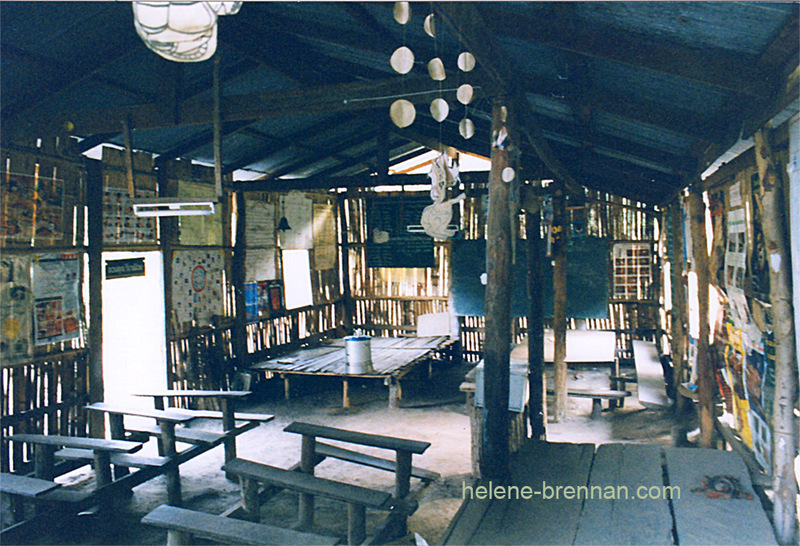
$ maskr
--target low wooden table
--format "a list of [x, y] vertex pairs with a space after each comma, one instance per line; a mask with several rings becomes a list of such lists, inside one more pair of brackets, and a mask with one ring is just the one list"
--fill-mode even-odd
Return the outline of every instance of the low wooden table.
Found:
[[420, 364], [424, 362], [435, 353], [444, 349], [453, 342], [448, 336], [431, 336], [429, 337], [376, 337], [371, 339], [373, 373], [347, 373], [347, 360], [343, 338], [330, 341], [318, 346], [296, 350], [284, 355], [251, 365], [252, 370], [262, 371], [269, 377], [276, 374], [284, 380], [285, 395], [288, 400], [290, 394], [289, 379], [291, 375], [324, 376], [341, 378], [343, 386], [343, 407], [349, 407], [349, 378], [381, 379], [389, 388], [389, 407], [397, 407], [402, 396], [400, 380]]

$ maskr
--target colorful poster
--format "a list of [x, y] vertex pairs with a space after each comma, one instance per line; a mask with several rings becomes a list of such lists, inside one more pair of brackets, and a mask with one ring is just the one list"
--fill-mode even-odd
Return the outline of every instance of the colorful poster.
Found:
[[770, 282], [769, 269], [767, 259], [767, 253], [762, 226], [762, 213], [760, 196], [760, 182], [758, 172], [751, 176], [752, 208], [753, 213], [751, 224], [753, 228], [753, 242], [750, 254], [750, 293], [754, 298], [763, 302], [769, 302]]
[[223, 292], [222, 275], [224, 268], [224, 258], [222, 250], [192, 249], [194, 250], [181, 250], [173, 252], [172, 277], [172, 303], [176, 318], [180, 324], [194, 321], [199, 325], [205, 325], [210, 323], [214, 315], [221, 315], [223, 311]]
[[248, 323], [257, 321], [259, 317], [258, 308], [258, 287], [256, 282], [247, 282], [245, 285], [245, 303], [246, 319]]
[[313, 211], [314, 262], [314, 269], [319, 270], [325, 270], [334, 268], [336, 264], [336, 234], [333, 210], [333, 205], [325, 204], [313, 204]]
[[0, 361], [5, 365], [15, 363], [32, 355], [32, 297], [30, 273], [30, 265], [31, 261], [29, 256], [6, 256], [0, 257]]
[[743, 442], [752, 449], [753, 445], [748, 413], [750, 408], [745, 388], [744, 370], [747, 365], [742, 332], [731, 324], [727, 324], [728, 342], [725, 348], [725, 357], [727, 376], [731, 386], [734, 405], [734, 421], [736, 429], [740, 432]]
[[81, 261], [78, 253], [60, 254], [54, 253], [33, 255], [34, 339], [37, 346], [77, 338], [80, 334], [80, 306], [79, 285]]
[[63, 237], [63, 181], [56, 178], [47, 178], [4, 171], [0, 171], [0, 202], [2, 206], [0, 213], [0, 233], [3, 239], [10, 241], [29, 241], [34, 238], [55, 240]]
[[[105, 243], [117, 244], [138, 243], [157, 243], [157, 220], [153, 217], [137, 217], [133, 212], [132, 201], [129, 196], [128, 190], [124, 188], [107, 187], [104, 191], [103, 226], [103, 239]], [[135, 193], [137, 198], [146, 198], [151, 199], [156, 197], [156, 191], [137, 189]]]
[[309, 249], [313, 247], [312, 206], [312, 200], [307, 198], [304, 193], [297, 191], [292, 191], [280, 197], [282, 218], [286, 219], [288, 226], [280, 231], [280, 245], [282, 249]]

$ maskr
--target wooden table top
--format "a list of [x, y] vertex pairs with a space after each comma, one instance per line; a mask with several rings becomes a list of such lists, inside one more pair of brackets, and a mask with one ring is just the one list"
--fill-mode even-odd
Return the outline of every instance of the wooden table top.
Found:
[[125, 407], [116, 406], [106, 403], [99, 402], [86, 406], [87, 409], [95, 411], [101, 411], [106, 413], [124, 415], [143, 417], [148, 417], [163, 421], [175, 423], [185, 423], [194, 419], [198, 416], [193, 413], [179, 409], [171, 408], [167, 410], [152, 409]]
[[219, 398], [241, 398], [249, 395], [252, 391], [224, 390], [203, 390], [189, 389], [185, 390], [177, 389], [167, 389], [133, 394], [133, 396], [146, 397], [196, 397]]
[[30, 434], [15, 434], [5, 438], [8, 440], [35, 444], [82, 449], [90, 449], [94, 451], [103, 451], [121, 453], [131, 453], [140, 449], [143, 444], [139, 442], [134, 442], [122, 440], [111, 440], [95, 438], [54, 435]]

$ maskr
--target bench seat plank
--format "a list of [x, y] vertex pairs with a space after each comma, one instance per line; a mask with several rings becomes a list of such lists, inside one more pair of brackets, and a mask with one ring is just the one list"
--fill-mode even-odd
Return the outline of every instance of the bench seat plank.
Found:
[[8, 473], [4, 472], [0, 474], [0, 491], [4, 493], [23, 496], [30, 498], [34, 498], [60, 487], [60, 484], [51, 481]]
[[590, 389], [578, 389], [570, 388], [567, 392], [568, 396], [592, 398], [615, 399], [621, 399], [631, 395], [631, 393], [627, 391], [614, 390]]
[[375, 509], [386, 510], [391, 509], [392, 497], [389, 493], [372, 490], [362, 487], [313, 476], [243, 459], [235, 459], [226, 463], [223, 468], [226, 472], [263, 482], [281, 486], [299, 492], [322, 496], [349, 503], [353, 503]]
[[196, 417], [190, 412], [172, 408], [168, 410], [137, 408], [117, 406], [102, 402], [98, 402], [85, 407], [90, 410], [99, 411], [113, 414], [143, 417], [148, 417], [168, 422], [176, 423], [187, 423]]
[[111, 440], [94, 438], [54, 435], [28, 434], [15, 434], [7, 437], [8, 440], [25, 442], [35, 444], [95, 450], [124, 453], [131, 453], [137, 451], [143, 447], [141, 443], [133, 442], [122, 440]]
[[[175, 429], [175, 436], [176, 440], [193, 444], [207, 444], [220, 443], [226, 437], [226, 433], [219, 433], [211, 431], [200, 430], [184, 428]], [[152, 436], [160, 436], [161, 432], [160, 428], [156, 426], [144, 426], [133, 427], [130, 431], [135, 433], [138, 432], [146, 433]]]
[[424, 453], [431, 444], [426, 442], [398, 438], [373, 434], [358, 432], [302, 422], [294, 422], [284, 428], [285, 432], [297, 433], [303, 435], [319, 437], [346, 442], [399, 451], [403, 451], [418, 454]]
[[[234, 412], [234, 419], [240, 421], [251, 421], [268, 422], [274, 420], [274, 415], [268, 414], [252, 413]], [[223, 415], [221, 411], [209, 410], [181, 410], [191, 412], [196, 418], [218, 419], [222, 419]]]
[[[110, 456], [110, 463], [118, 466], [142, 468], [149, 467], [161, 467], [166, 465], [171, 459], [167, 457], [137, 455], [133, 454], [115, 453]], [[72, 460], [86, 460], [90, 461], [94, 458], [92, 450], [69, 448], [58, 450], [54, 455], [58, 458]]]
[[[316, 452], [318, 455], [327, 456], [354, 463], [391, 472], [396, 472], [396, 463], [397, 462], [342, 448], [325, 443], [317, 442], [316, 447]], [[440, 476], [438, 473], [417, 467], [411, 467], [411, 476], [426, 481], [436, 481]]]
[[337, 544], [338, 538], [330, 537], [287, 529], [189, 510], [167, 505], [161, 505], [142, 518], [143, 523], [170, 530], [183, 532], [200, 536], [224, 543], [268, 545], [299, 544], [330, 545]]
[[145, 393], [136, 393], [132, 396], [147, 397], [200, 397], [223, 398], [242, 398], [251, 394], [251, 391], [223, 390], [208, 390], [186, 389], [169, 389], [165, 390], [157, 390]]

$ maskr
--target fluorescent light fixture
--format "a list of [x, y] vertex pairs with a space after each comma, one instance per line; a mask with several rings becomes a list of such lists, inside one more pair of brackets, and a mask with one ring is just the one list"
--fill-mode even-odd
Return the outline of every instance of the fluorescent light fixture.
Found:
[[139, 199], [133, 200], [132, 205], [134, 214], [139, 217], [193, 216], [214, 214], [216, 202], [207, 198], [159, 198], [155, 199]]

